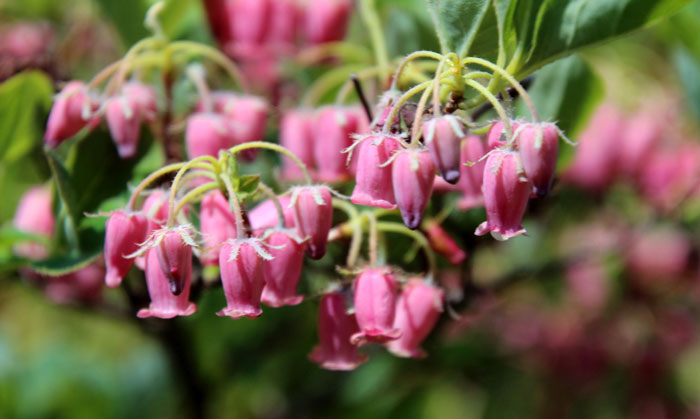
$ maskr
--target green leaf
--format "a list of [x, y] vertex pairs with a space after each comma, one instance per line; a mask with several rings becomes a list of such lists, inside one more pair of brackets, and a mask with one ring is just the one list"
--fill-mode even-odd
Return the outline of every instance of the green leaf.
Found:
[[118, 32], [125, 46], [131, 45], [148, 35], [148, 32], [143, 24], [146, 12], [149, 6], [148, 2], [141, 0], [96, 0], [106, 18], [111, 20]]
[[529, 15], [518, 29], [519, 42], [522, 38], [528, 47], [528, 53], [514, 71], [520, 77], [524, 77], [544, 65], [584, 47], [617, 37], [671, 15], [690, 3], [690, 0], [575, 0], [559, 1], [549, 0], [541, 1], [531, 0], [531, 5], [522, 9], [518, 3], [519, 16]]
[[238, 199], [242, 201], [249, 197], [257, 191], [260, 179], [260, 175], [243, 175], [235, 179], [234, 185]]
[[56, 255], [44, 260], [30, 263], [28, 267], [42, 274], [54, 276], [63, 275], [74, 272], [87, 266], [100, 256], [101, 252], [101, 248], [100, 251], [95, 251], [86, 254], [70, 255]]
[[486, 15], [490, 5], [490, 0], [427, 0], [429, 10], [433, 19], [435, 27], [443, 52], [454, 52], [461, 56], [467, 55], [483, 20]]
[[52, 102], [53, 88], [51, 82], [43, 72], [31, 71], [18, 74], [0, 85], [0, 160], [5, 164], [10, 164], [25, 156], [35, 147], [41, 143], [45, 116]]

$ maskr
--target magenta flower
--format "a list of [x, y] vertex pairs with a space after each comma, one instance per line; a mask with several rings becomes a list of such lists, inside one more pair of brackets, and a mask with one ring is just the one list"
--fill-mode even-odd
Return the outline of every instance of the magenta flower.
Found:
[[[462, 197], [458, 202], [458, 207], [463, 210], [469, 209], [482, 206], [484, 201], [483, 197], [482, 188], [485, 164], [486, 160], [478, 161], [487, 153], [482, 139], [473, 135], [468, 135], [462, 143], [461, 152], [461, 176], [458, 185], [462, 193]], [[469, 167], [470, 162], [475, 164]]]
[[534, 194], [540, 197], [546, 196], [549, 192], [555, 175], [558, 152], [559, 133], [557, 127], [551, 123], [530, 124], [521, 124], [517, 140], [524, 172], [532, 184]]
[[388, 209], [396, 209], [392, 180], [392, 170], [391, 166], [379, 167], [391, 158], [394, 151], [399, 149], [400, 144], [398, 139], [388, 136], [372, 135], [357, 141], [362, 141], [354, 151], [357, 155], [357, 162], [356, 183], [350, 200], [357, 205], [364, 205]]
[[423, 358], [427, 355], [420, 347], [422, 342], [434, 327], [443, 309], [444, 294], [442, 289], [430, 284], [419, 278], [413, 278], [405, 285], [396, 305], [396, 311], [394, 326], [401, 331], [401, 335], [398, 339], [385, 343], [386, 347], [394, 354], [401, 357]]
[[352, 370], [361, 364], [367, 361], [367, 356], [358, 352], [357, 346], [350, 342], [350, 337], [359, 330], [355, 316], [347, 313], [343, 297], [336, 292], [327, 294], [322, 297], [319, 309], [318, 326], [319, 343], [309, 356], [310, 360], [325, 369], [334, 370]]
[[331, 191], [325, 186], [300, 186], [293, 189], [291, 205], [294, 210], [294, 218], [295, 224], [299, 237], [303, 239], [308, 239], [307, 253], [311, 259], [320, 259], [325, 255], [328, 236], [331, 227], [333, 212]]
[[522, 175], [520, 167], [520, 158], [517, 152], [497, 149], [487, 159], [484, 173], [483, 188], [484, 200], [487, 216], [487, 220], [478, 227], [475, 234], [483, 235], [490, 231], [492, 236], [498, 240], [506, 240], [526, 232], [521, 223], [527, 204], [532, 184]]
[[70, 81], [58, 95], [49, 115], [44, 141], [49, 146], [53, 148], [59, 145], [65, 140], [73, 136], [89, 124], [91, 121], [89, 114], [96, 110], [97, 106], [89, 97], [85, 85], [82, 81]]
[[[271, 199], [269, 199], [262, 202], [248, 212], [248, 218], [250, 222], [250, 226], [254, 233], [261, 233], [266, 229], [274, 227], [279, 224], [279, 218], [277, 210], [274, 203]], [[291, 228], [295, 226], [294, 217], [294, 209], [289, 206], [291, 199], [289, 196], [279, 196], [278, 199], [283, 211], [286, 227]]]
[[170, 292], [175, 295], [179, 295], [191, 283], [192, 271], [192, 246], [186, 242], [186, 238], [183, 236], [184, 232], [173, 229], [162, 231], [162, 236], [158, 238], [158, 243], [156, 248], [156, 253], [162, 270], [170, 285]]
[[[314, 117], [312, 112], [304, 110], [290, 110], [284, 114], [281, 122], [280, 133], [280, 144], [288, 149], [293, 153], [311, 170], [314, 166], [314, 146], [313, 139]], [[287, 180], [299, 179], [303, 176], [300, 168], [286, 156], [282, 156], [282, 176]]]
[[120, 157], [126, 159], [133, 157], [136, 153], [139, 139], [142, 119], [139, 105], [127, 96], [123, 95], [114, 97], [109, 99], [106, 105], [105, 115], [111, 136], [116, 146]]
[[303, 301], [304, 296], [296, 294], [296, 288], [300, 278], [303, 264], [304, 248], [304, 243], [293, 233], [281, 230], [277, 230], [270, 234], [266, 241], [269, 246], [268, 250], [273, 259], [264, 262], [262, 267], [265, 284], [262, 293], [262, 302], [271, 307], [290, 306], [297, 305]]
[[412, 150], [399, 151], [392, 165], [392, 181], [395, 198], [405, 225], [411, 229], [415, 229], [420, 225], [425, 208], [430, 198], [435, 177], [435, 166], [428, 150]]
[[140, 244], [146, 240], [148, 229], [148, 219], [141, 213], [127, 213], [123, 211], [116, 211], [109, 218], [106, 223], [106, 227], [104, 249], [106, 269], [105, 282], [107, 286], [113, 288], [119, 286], [122, 280], [127, 274], [134, 262], [134, 258], [125, 257], [137, 251]]
[[140, 114], [145, 121], [152, 123], [156, 121], [158, 114], [157, 94], [153, 87], [137, 81], [130, 81], [125, 83], [122, 89], [123, 94], [136, 108], [136, 112]]
[[397, 284], [393, 273], [387, 269], [367, 269], [358, 275], [354, 283], [354, 298], [355, 314], [360, 331], [352, 335], [351, 343], [362, 345], [369, 342], [385, 342], [400, 337], [401, 331], [394, 327], [395, 305], [397, 294]]
[[222, 247], [219, 256], [219, 263], [223, 287], [227, 305], [223, 310], [216, 314], [220, 316], [228, 316], [234, 318], [246, 317], [253, 318], [260, 316], [262, 312], [260, 307], [262, 290], [264, 285], [262, 259], [259, 253], [261, 248], [256, 249], [254, 245], [260, 246], [260, 242], [256, 239], [228, 240]]
[[[263, 98], [250, 95], [245, 96], [235, 96], [234, 100], [229, 100], [220, 111], [225, 117], [229, 120], [233, 139], [235, 145], [251, 142], [264, 140], [265, 128], [268, 112], [268, 104]], [[254, 160], [257, 154], [257, 149], [250, 149], [242, 152], [241, 154], [246, 160], [250, 161]]]
[[304, 20], [305, 37], [307, 42], [311, 44], [319, 44], [328, 42], [339, 41], [343, 39], [348, 25], [352, 6], [351, 0], [317, 0], [306, 5]]
[[452, 238], [442, 227], [436, 220], [427, 220], [424, 223], [425, 231], [430, 245], [432, 249], [443, 256], [453, 265], [459, 265], [467, 258], [467, 254]]
[[204, 242], [205, 248], [200, 257], [200, 262], [205, 266], [214, 266], [218, 264], [219, 256], [219, 250], [218, 246], [227, 240], [235, 238], [237, 234], [235, 216], [231, 211], [227, 200], [220, 191], [216, 190], [207, 194], [202, 200], [200, 214], [200, 227]]
[[[52, 200], [51, 189], [43, 186], [36, 186], [26, 191], [22, 197], [15, 212], [13, 220], [13, 226], [18, 230], [46, 237], [52, 237], [55, 226], [55, 219], [52, 210]], [[24, 243], [15, 246], [14, 250], [16, 254], [34, 260], [47, 258], [48, 252], [45, 246], [39, 243]]]
[[456, 184], [460, 178], [460, 146], [461, 140], [465, 135], [460, 122], [454, 115], [445, 115], [433, 118], [426, 123], [423, 128], [423, 138], [434, 162], [444, 180], [451, 184]]
[[[503, 121], [495, 121], [492, 125], [486, 137], [486, 143], [489, 150], [493, 149], [497, 147], [502, 147], [506, 145], [508, 140], [509, 139], [505, 138], [506, 134], [504, 127]], [[519, 122], [511, 121], [512, 130], [515, 134], [519, 126]]]
[[146, 251], [146, 256], [145, 273], [148, 290], [151, 302], [148, 308], [139, 310], [137, 316], [141, 318], [154, 317], [167, 319], [177, 316], [188, 316], [196, 312], [196, 305], [189, 301], [190, 288], [191, 284], [191, 277], [187, 277], [180, 294], [174, 295], [171, 291], [171, 285], [161, 266], [158, 255], [158, 250], [154, 248]]

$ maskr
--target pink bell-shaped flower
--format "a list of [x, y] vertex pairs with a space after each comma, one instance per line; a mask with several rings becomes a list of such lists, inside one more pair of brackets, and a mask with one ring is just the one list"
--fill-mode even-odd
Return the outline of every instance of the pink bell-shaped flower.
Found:
[[255, 239], [238, 239], [225, 242], [219, 254], [219, 263], [223, 287], [227, 305], [223, 310], [216, 314], [220, 316], [228, 316], [234, 318], [246, 317], [253, 318], [260, 316], [262, 312], [260, 307], [262, 290], [264, 286], [263, 267], [263, 261], [253, 243]]
[[209, 156], [218, 157], [219, 151], [233, 147], [235, 144], [232, 132], [226, 118], [220, 114], [202, 112], [193, 114], [188, 119], [185, 136], [187, 151], [189, 157], [194, 158], [207, 155]]
[[59, 304], [81, 303], [91, 305], [99, 303], [101, 301], [104, 284], [105, 270], [103, 265], [98, 261], [71, 273], [59, 276], [47, 276], [44, 291], [45, 294], [48, 299]]
[[[274, 203], [271, 199], [268, 199], [259, 204], [247, 213], [250, 224], [250, 226], [254, 233], [259, 233], [265, 230], [279, 225], [279, 216]], [[282, 208], [286, 227], [291, 228], [295, 226], [294, 219], [294, 210], [288, 206], [292, 199], [288, 196], [279, 196], [278, 200]]]
[[[288, 149], [293, 153], [311, 170], [314, 166], [314, 154], [313, 150], [314, 146], [313, 138], [314, 116], [312, 112], [304, 110], [292, 110], [285, 113], [281, 121], [280, 136], [280, 144]], [[302, 170], [289, 158], [283, 155], [282, 160], [282, 176], [287, 180], [300, 179], [302, 176]]]
[[333, 211], [332, 202], [332, 198], [330, 190], [324, 186], [300, 186], [294, 188], [291, 204], [294, 210], [294, 218], [295, 224], [299, 237], [303, 239], [308, 239], [307, 253], [309, 257], [316, 260], [321, 258], [325, 255], [328, 237], [332, 222]]
[[224, 50], [228, 50], [229, 44], [234, 41], [232, 19], [233, 13], [231, 0], [204, 0], [203, 3], [211, 31], [219, 44]]
[[357, 159], [356, 183], [350, 200], [355, 204], [390, 209], [396, 209], [392, 180], [392, 171], [391, 166], [380, 167], [380, 165], [388, 161], [392, 156], [394, 151], [400, 148], [399, 140], [391, 136], [371, 135], [357, 141], [363, 141], [356, 147]]
[[153, 248], [146, 251], [146, 258], [145, 273], [148, 290], [151, 302], [148, 308], [142, 309], [136, 314], [140, 318], [155, 317], [167, 319], [179, 316], [188, 316], [196, 312], [196, 305], [189, 300], [191, 281], [191, 277], [186, 278], [182, 291], [178, 295], [174, 295], [171, 291], [170, 282], [163, 271], [160, 264], [157, 249]]
[[[56, 147], [65, 140], [75, 135], [82, 129], [88, 125], [91, 121], [89, 116], [84, 114], [95, 110], [96, 106], [89, 97], [84, 83], [80, 81], [70, 81], [58, 95], [49, 115], [45, 137], [45, 143], [51, 147]], [[87, 120], [84, 116], [88, 116]]]
[[461, 140], [465, 135], [460, 122], [454, 115], [445, 115], [436, 117], [426, 122], [423, 128], [423, 138], [433, 160], [443, 179], [452, 184], [456, 184], [459, 180], [460, 176], [460, 146]]
[[467, 257], [467, 253], [462, 249], [458, 245], [442, 227], [436, 220], [425, 220], [423, 224], [430, 245], [432, 249], [447, 259], [452, 265], [460, 265]]
[[392, 165], [392, 181], [395, 198], [405, 225], [411, 229], [415, 229], [420, 225], [424, 211], [431, 196], [436, 169], [428, 150], [411, 150], [399, 151]]
[[517, 152], [496, 149], [486, 161], [483, 184], [484, 201], [487, 215], [487, 220], [478, 227], [475, 234], [483, 235], [490, 231], [492, 236], [498, 240], [506, 240], [526, 232], [520, 223], [525, 212], [531, 188], [531, 183], [521, 175], [520, 158]]
[[350, 171], [347, 166], [346, 157], [342, 152], [352, 144], [351, 136], [356, 130], [356, 120], [348, 109], [328, 106], [322, 109], [317, 116], [314, 132], [314, 156], [318, 180], [325, 182], [339, 182], [349, 179]]
[[623, 135], [625, 130], [625, 121], [623, 115], [612, 105], [606, 104], [599, 107], [591, 119], [588, 126], [579, 137], [574, 160], [564, 175], [564, 180], [591, 191], [599, 192], [607, 188], [615, 179], [618, 173], [619, 149], [620, 139]]
[[357, 322], [354, 315], [348, 314], [343, 296], [334, 292], [323, 296], [320, 303], [318, 322], [319, 345], [315, 347], [309, 356], [310, 360], [325, 369], [334, 370], [352, 370], [361, 364], [367, 361], [367, 356], [358, 352], [358, 347], [350, 342], [350, 337], [359, 330]]
[[204, 244], [206, 248], [202, 253], [200, 257], [200, 262], [205, 266], [214, 266], [218, 264], [219, 256], [219, 250], [218, 246], [227, 240], [235, 238], [237, 235], [235, 217], [231, 210], [227, 200], [220, 191], [216, 190], [207, 194], [202, 200], [200, 214], [200, 227]]
[[[495, 121], [492, 125], [487, 134], [486, 139], [487, 148], [490, 150], [498, 147], [502, 147], [507, 144], [506, 131], [505, 133], [504, 125], [502, 121]], [[519, 122], [511, 121], [512, 130], [515, 134], [519, 126]]]
[[297, 29], [302, 23], [302, 11], [297, 0], [277, 0], [272, 2], [272, 9], [270, 18], [270, 22], [267, 28], [266, 39], [266, 43], [270, 44], [276, 53], [289, 53], [294, 50], [294, 46], [297, 36]]
[[106, 105], [105, 115], [111, 136], [116, 146], [120, 157], [126, 159], [133, 157], [136, 154], [140, 135], [141, 119], [140, 107], [136, 103], [126, 96], [123, 95], [114, 97], [109, 99]]
[[349, 21], [352, 4], [351, 0], [317, 0], [308, 3], [305, 9], [305, 16], [304, 25], [306, 41], [312, 44], [318, 44], [342, 40], [344, 37]]
[[395, 306], [397, 295], [397, 283], [393, 273], [384, 267], [383, 269], [368, 269], [359, 274], [354, 283], [354, 298], [355, 314], [360, 331], [351, 336], [351, 343], [362, 345], [368, 342], [385, 342], [400, 337], [401, 331], [394, 326]]
[[172, 229], [164, 231], [155, 250], [162, 270], [170, 285], [170, 292], [175, 295], [181, 294], [185, 288], [191, 283], [192, 271], [192, 246], [186, 242], [182, 231]]
[[521, 125], [517, 139], [519, 149], [523, 167], [526, 175], [532, 184], [534, 194], [540, 197], [546, 196], [549, 192], [554, 178], [556, 167], [558, 151], [559, 133], [557, 127], [552, 123], [543, 123], [535, 124], [530, 123]]
[[269, 0], [228, 0], [231, 4], [231, 14], [229, 17], [232, 27], [232, 33], [237, 47], [243, 55], [248, 55], [250, 52], [263, 43], [267, 28], [270, 22], [273, 1]]
[[135, 105], [137, 111], [145, 121], [152, 123], [157, 120], [158, 112], [158, 106], [157, 93], [153, 87], [137, 81], [131, 81], [124, 84], [122, 91], [124, 96], [126, 96], [130, 102]]
[[141, 213], [129, 213], [122, 211], [116, 211], [109, 218], [106, 223], [106, 227], [104, 249], [106, 269], [105, 282], [107, 286], [113, 288], [119, 286], [122, 280], [127, 274], [135, 261], [131, 258], [125, 257], [130, 255], [138, 250], [140, 244], [146, 240], [148, 227], [148, 219]]
[[271, 307], [291, 306], [300, 304], [305, 296], [296, 294], [296, 288], [300, 278], [303, 264], [304, 248], [304, 243], [296, 237], [295, 233], [282, 230], [277, 230], [270, 234], [266, 241], [269, 246], [268, 250], [274, 259], [264, 262], [262, 267], [265, 284], [262, 293], [262, 302]]
[[[473, 135], [468, 135], [462, 143], [461, 152], [461, 174], [458, 186], [462, 193], [462, 197], [458, 202], [458, 207], [463, 210], [479, 207], [483, 206], [484, 199], [483, 198], [482, 187], [484, 172], [485, 160], [478, 161], [487, 153], [482, 139]], [[470, 161], [473, 165], [469, 166]]]
[[162, 189], [156, 189], [150, 193], [144, 201], [142, 208], [142, 213], [148, 218], [148, 226], [147, 237], [157, 230], [164, 226], [167, 221], [169, 209], [168, 208], [168, 193]]
[[[250, 96], [238, 96], [233, 100], [228, 102], [222, 111], [225, 116], [229, 119], [234, 142], [236, 145], [248, 142], [263, 141], [265, 134], [265, 128], [268, 111], [268, 106], [265, 100], [256, 96], [248, 95]], [[257, 154], [257, 149], [249, 149], [241, 153], [244, 158], [249, 161], [254, 160]]]
[[[26, 191], [20, 200], [14, 215], [13, 222], [13, 226], [18, 230], [42, 236], [49, 237], [53, 235], [55, 224], [55, 219], [52, 210], [52, 200], [51, 189], [43, 186], [37, 186]], [[15, 246], [14, 250], [16, 254], [34, 260], [47, 258], [48, 252], [45, 246], [39, 243], [24, 243]]]
[[422, 342], [434, 327], [443, 309], [444, 292], [439, 288], [429, 284], [419, 278], [413, 278], [405, 285], [396, 305], [396, 311], [394, 326], [401, 331], [401, 335], [398, 339], [385, 343], [388, 350], [394, 354], [401, 357], [423, 358], [427, 355], [420, 347]]

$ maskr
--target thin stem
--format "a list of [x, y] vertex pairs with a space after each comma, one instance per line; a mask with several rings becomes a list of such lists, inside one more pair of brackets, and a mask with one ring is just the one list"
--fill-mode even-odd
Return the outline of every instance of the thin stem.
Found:
[[198, 94], [202, 101], [205, 112], [210, 112], [214, 109], [214, 105], [212, 96], [204, 75], [204, 69], [200, 66], [188, 66], [185, 71], [186, 75], [190, 78], [196, 89]]
[[437, 268], [435, 256], [427, 240], [420, 232], [409, 229], [402, 224], [394, 222], [378, 222], [377, 227], [379, 231], [398, 233], [410, 237], [422, 247], [427, 259], [429, 267], [429, 278], [435, 277], [437, 270]]
[[531, 113], [534, 122], [540, 122], [540, 117], [534, 103], [523, 86], [507, 71], [501, 67], [486, 60], [474, 57], [468, 57], [462, 60], [462, 64], [465, 65], [470, 63], [474, 63], [488, 68], [499, 74], [509, 82], [522, 98]]
[[377, 224], [378, 224], [376, 216], [370, 211], [366, 211], [363, 215], [367, 216], [369, 223], [369, 258], [371, 267], [376, 267], [377, 263], [378, 232]]
[[[231, 180], [226, 174], [226, 169], [221, 173], [219, 174], [220, 178], [224, 184], [227, 190], [230, 206], [235, 218], [237, 237], [239, 239], [246, 238], [244, 233], [245, 229], [243, 219], [242, 209]], [[227, 153], [223, 159], [225, 167], [228, 163], [228, 158], [233, 158], [235, 157]]]
[[359, 79], [355, 73], [350, 75], [350, 79], [356, 91], [358, 97], [366, 114], [368, 121], [373, 121], [373, 117], [371, 108], [369, 102], [368, 102], [364, 93]]
[[326, 43], [310, 47], [300, 51], [295, 60], [303, 64], [318, 62], [330, 57], [341, 57], [343, 62], [353, 62], [368, 63], [371, 59], [371, 54], [364, 46], [344, 41]]
[[209, 182], [193, 189], [186, 194], [179, 200], [175, 209], [175, 218], [186, 205], [190, 203], [200, 195], [210, 191], [219, 187], [218, 182]]
[[[168, 165], [152, 173], [142, 180], [137, 187], [133, 191], [127, 204], [127, 210], [131, 210], [134, 208], [136, 201], [140, 195], [149, 185], [160, 177], [166, 174], [174, 171], [179, 170], [187, 163], [184, 162], [179, 162]], [[201, 166], [204, 169], [208, 169], [208, 167]]]
[[316, 106], [326, 93], [337, 86], [347, 81], [350, 73], [360, 73], [364, 68], [364, 66], [359, 64], [354, 64], [352, 65], [347, 65], [333, 69], [327, 72], [322, 76], [315, 80], [313, 84], [308, 88], [301, 100], [301, 103], [306, 107], [312, 107]]
[[[354, 83], [352, 79], [348, 79], [341, 87], [338, 91], [335, 101], [336, 106], [342, 105], [346, 101], [349, 94], [353, 91]], [[374, 67], [366, 68], [360, 71], [353, 73], [359, 81], [363, 81], [370, 78], [375, 77], [380, 74], [382, 69], [379, 66]], [[390, 66], [386, 68], [390, 68]]]
[[152, 46], [156, 46], [164, 41], [163, 39], [158, 37], [147, 37], [133, 45], [127, 52], [119, 63], [117, 74], [109, 83], [105, 89], [106, 94], [111, 94], [115, 91], [118, 91], [124, 82], [130, 70], [129, 65], [134, 57], [142, 51]]
[[496, 111], [504, 124], [504, 128], [506, 132], [508, 139], [512, 138], [513, 134], [512, 126], [509, 118], [505, 110], [494, 95], [483, 86], [477, 82], [473, 80], [466, 80], [465, 83], [469, 86], [480, 92], [488, 101], [490, 101]]
[[216, 49], [206, 45], [191, 41], [177, 41], [170, 44], [168, 48], [171, 52], [175, 52], [179, 50], [188, 51], [199, 54], [220, 65], [238, 85], [244, 92], [249, 93], [249, 87], [244, 76], [240, 70], [231, 60]]
[[433, 82], [433, 116], [435, 117], [440, 116], [440, 83], [442, 71], [444, 66], [449, 59], [449, 55], [445, 55], [440, 62], [436, 71], [435, 76]]
[[334, 198], [332, 202], [333, 207], [342, 210], [348, 216], [349, 222], [353, 229], [351, 241], [346, 263], [347, 267], [351, 268], [355, 266], [359, 257], [362, 243], [362, 234], [361, 217], [358, 211], [352, 204], [340, 199]]
[[253, 142], [249, 142], [238, 145], [228, 149], [228, 153], [235, 154], [248, 149], [259, 148], [272, 150], [288, 157], [302, 170], [306, 183], [310, 185], [313, 183], [310, 175], [305, 164], [292, 152], [283, 146], [272, 143], [260, 141]]
[[416, 51], [406, 56], [399, 64], [394, 74], [392, 82], [390, 89], [397, 89], [398, 81], [407, 64], [416, 59], [421, 58], [430, 58], [439, 61], [444, 57], [440, 54], [432, 51], [422, 50], [420, 51]]
[[[433, 82], [433, 80], [430, 80], [423, 83], [417, 85], [405, 92], [396, 102], [393, 106], [389, 114], [386, 119], [386, 121], [393, 121], [396, 117], [400, 109], [403, 105], [406, 102], [414, 95], [429, 87]], [[392, 123], [386, 123], [383, 128], [383, 133], [389, 134]]]
[[382, 25], [376, 10], [376, 4], [375, 0], [360, 0], [360, 13], [364, 22], [368, 29], [377, 64], [381, 70], [381, 78], [384, 83], [390, 75], [387, 69], [389, 61], [388, 53], [386, 47], [386, 43], [382, 29]]
[[180, 169], [176, 175], [171, 186], [170, 191], [168, 210], [168, 218], [167, 227], [173, 227], [175, 220], [175, 207], [176, 195], [182, 178], [188, 170], [206, 161], [213, 162], [210, 169], [216, 172], [215, 168], [218, 162], [210, 156], [200, 156], [184, 164]]
[[417, 146], [422, 133], [421, 133], [423, 121], [423, 115], [429, 98], [434, 85], [431, 83], [428, 87], [423, 93], [417, 105], [415, 116], [413, 123], [411, 137], [411, 145]]
[[285, 227], [285, 218], [283, 209], [278, 197], [274, 190], [267, 185], [260, 181], [258, 184], [258, 188], [266, 195], [271, 199], [275, 207], [278, 217], [278, 225], [281, 229]]

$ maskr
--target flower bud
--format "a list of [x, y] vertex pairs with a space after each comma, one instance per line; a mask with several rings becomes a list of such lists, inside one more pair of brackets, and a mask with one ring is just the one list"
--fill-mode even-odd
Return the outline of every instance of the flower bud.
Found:
[[202, 200], [200, 214], [200, 226], [204, 244], [206, 248], [200, 257], [200, 262], [205, 266], [213, 266], [218, 264], [219, 256], [219, 250], [218, 246], [227, 240], [235, 238], [237, 235], [236, 223], [234, 214], [230, 210], [229, 204], [226, 199], [220, 191], [216, 190], [207, 194]]
[[535, 195], [542, 197], [546, 196], [549, 192], [553, 181], [557, 162], [559, 133], [555, 125], [551, 123], [542, 123], [538, 124], [522, 124], [517, 140], [524, 171], [526, 175], [532, 184]]
[[260, 305], [264, 281], [261, 258], [250, 240], [228, 240], [222, 247], [219, 256], [219, 263], [223, 288], [228, 306], [216, 314], [220, 316], [228, 316], [234, 318], [246, 317], [253, 318], [258, 317], [262, 312]]
[[530, 193], [531, 183], [521, 175], [519, 156], [516, 152], [501, 150], [495, 150], [487, 159], [484, 173], [483, 186], [484, 201], [487, 215], [487, 221], [482, 223], [476, 230], [475, 235], [483, 235], [489, 232], [498, 240], [505, 240], [525, 233], [525, 229], [520, 224], [525, 211]]
[[404, 222], [408, 228], [415, 229], [420, 225], [425, 208], [430, 198], [436, 170], [431, 157], [427, 150], [401, 150], [392, 164], [392, 179], [395, 198]]
[[312, 44], [318, 44], [330, 42], [339, 41], [343, 39], [348, 25], [352, 4], [351, 0], [317, 0], [309, 2], [305, 10], [305, 18], [304, 25], [306, 41]]
[[227, 149], [235, 145], [233, 135], [225, 117], [218, 114], [202, 112], [193, 114], [188, 120], [185, 135], [188, 157], [193, 158], [207, 155], [217, 157], [220, 150]]
[[679, 278], [688, 266], [692, 249], [690, 241], [683, 231], [667, 227], [658, 227], [652, 230], [634, 233], [630, 246], [625, 249], [625, 256], [627, 268], [634, 277], [642, 277], [654, 280]]
[[[504, 125], [502, 121], [495, 121], [492, 125], [487, 135], [486, 139], [487, 147], [489, 150], [493, 149], [497, 147], [502, 147], [506, 145], [508, 140], [509, 139], [505, 138], [506, 134]], [[514, 121], [511, 121], [511, 124], [513, 132], [517, 131], [520, 124]]]
[[459, 265], [466, 259], [467, 255], [441, 226], [436, 220], [427, 220], [423, 223], [429, 243], [432, 249], [443, 256], [453, 265]]
[[158, 112], [157, 105], [157, 93], [153, 87], [137, 81], [131, 81], [124, 84], [123, 90], [123, 94], [136, 108], [137, 113], [147, 122], [152, 123], [156, 121]]
[[386, 347], [394, 354], [401, 357], [423, 358], [427, 355], [419, 346], [434, 327], [443, 309], [444, 292], [439, 288], [429, 284], [419, 278], [413, 278], [405, 285], [396, 305], [396, 314], [393, 326], [401, 331], [401, 336], [397, 339], [386, 343]]
[[700, 148], [693, 142], [688, 142], [670, 150], [657, 150], [644, 168], [639, 181], [642, 195], [660, 211], [665, 212], [672, 212], [698, 188], [700, 177]]
[[358, 352], [357, 347], [350, 342], [350, 337], [359, 330], [354, 314], [347, 314], [346, 307], [343, 297], [337, 293], [329, 293], [322, 297], [319, 309], [318, 326], [319, 343], [309, 356], [310, 360], [325, 369], [334, 370], [352, 370], [367, 360], [367, 356]]
[[357, 140], [363, 142], [356, 147], [358, 165], [356, 175], [356, 183], [350, 200], [355, 204], [390, 209], [396, 209], [392, 180], [392, 170], [391, 166], [380, 167], [380, 165], [388, 161], [395, 150], [399, 149], [400, 145], [398, 139], [388, 136], [373, 135]]
[[133, 258], [125, 257], [137, 251], [140, 244], [146, 240], [148, 228], [148, 219], [141, 213], [127, 213], [123, 211], [116, 211], [109, 218], [106, 223], [106, 227], [104, 249], [106, 269], [105, 283], [108, 287], [113, 288], [119, 286], [122, 280], [127, 274], [134, 262]]
[[175, 230], [168, 230], [164, 232], [159, 244], [156, 248], [156, 254], [162, 270], [170, 286], [170, 292], [175, 295], [180, 295], [187, 286], [191, 283], [192, 271], [192, 247], [186, 243], [180, 232]]
[[57, 96], [49, 115], [45, 137], [45, 143], [51, 147], [56, 147], [65, 140], [73, 136], [90, 123], [90, 119], [85, 119], [84, 111], [93, 112], [96, 108], [96, 104], [92, 103], [87, 93], [85, 84], [80, 81], [70, 81]]
[[348, 179], [350, 172], [347, 166], [346, 157], [342, 152], [352, 144], [351, 136], [356, 130], [356, 119], [352, 117], [347, 109], [335, 107], [327, 107], [322, 109], [318, 115], [314, 131], [314, 156], [318, 180], [325, 182], [339, 182]]
[[274, 232], [267, 238], [268, 250], [274, 259], [264, 262], [262, 267], [265, 284], [262, 293], [262, 302], [271, 307], [292, 306], [300, 303], [304, 300], [304, 295], [297, 295], [296, 290], [302, 272], [304, 249], [304, 243], [298, 240], [292, 232], [291, 236], [288, 232], [279, 230]]
[[[13, 219], [13, 226], [18, 230], [42, 236], [49, 237], [53, 235], [55, 224], [55, 219], [52, 210], [52, 200], [51, 189], [43, 186], [37, 186], [26, 191], [20, 200]], [[17, 245], [14, 249], [16, 254], [34, 260], [47, 258], [48, 252], [45, 246], [39, 243], [24, 243]]]
[[[251, 229], [255, 232], [261, 232], [266, 229], [274, 227], [279, 225], [279, 217], [277, 209], [274, 203], [271, 199], [268, 199], [259, 204], [247, 213]], [[279, 196], [278, 198], [280, 205], [282, 208], [285, 221], [285, 227], [290, 228], [295, 227], [294, 216], [294, 210], [288, 206], [292, 199], [288, 196]]]
[[133, 157], [136, 153], [140, 134], [141, 120], [140, 107], [133, 101], [126, 96], [117, 96], [109, 99], [106, 105], [105, 115], [111, 136], [116, 146], [120, 157], [126, 159]]
[[[298, 157], [307, 167], [307, 169], [312, 169], [314, 165], [314, 161], [313, 148], [314, 148], [313, 137], [314, 117], [311, 112], [302, 110], [292, 110], [285, 113], [281, 121], [280, 136], [280, 144], [288, 149]], [[286, 180], [302, 179], [302, 170], [288, 157], [282, 156], [282, 175]]]
[[369, 342], [385, 342], [397, 338], [401, 335], [401, 331], [393, 326], [395, 314], [395, 305], [397, 294], [397, 284], [393, 273], [387, 269], [368, 269], [359, 274], [353, 285], [355, 313], [360, 330], [351, 337], [351, 343], [362, 345]]
[[433, 160], [443, 179], [452, 184], [456, 184], [459, 180], [460, 176], [460, 144], [461, 140], [465, 135], [460, 122], [452, 115], [445, 115], [433, 118], [426, 123], [423, 128], [423, 138]]
[[191, 277], [187, 277], [181, 292], [177, 295], [172, 294], [170, 282], [162, 268], [159, 259], [157, 247], [146, 251], [145, 273], [148, 291], [151, 301], [148, 308], [139, 310], [137, 314], [139, 318], [155, 317], [167, 319], [177, 316], [188, 316], [196, 312], [196, 305], [189, 300], [191, 281]]
[[[486, 160], [479, 161], [486, 153], [482, 139], [473, 135], [468, 135], [462, 143], [461, 150], [461, 172], [460, 181], [458, 185], [462, 192], [462, 196], [458, 203], [458, 207], [463, 210], [483, 206], [484, 198], [483, 200], [482, 185]], [[469, 167], [469, 162], [475, 163]]]
[[307, 252], [308, 256], [315, 260], [320, 259], [325, 255], [328, 235], [332, 222], [333, 211], [332, 202], [332, 198], [329, 188], [322, 186], [302, 186], [294, 188], [291, 204], [294, 211], [294, 221], [299, 237], [303, 239], [309, 238]]

